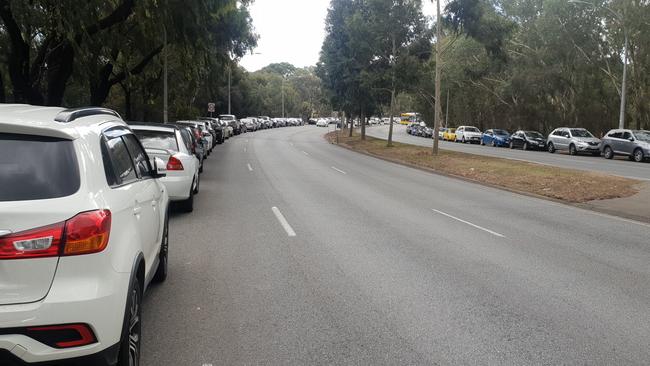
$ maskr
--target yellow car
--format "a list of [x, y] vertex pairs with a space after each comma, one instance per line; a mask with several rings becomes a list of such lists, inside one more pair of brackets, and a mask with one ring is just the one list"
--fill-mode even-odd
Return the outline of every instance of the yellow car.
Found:
[[452, 142], [456, 140], [456, 135], [455, 133], [456, 129], [454, 128], [448, 128], [443, 134], [443, 140], [448, 141], [452, 141]]

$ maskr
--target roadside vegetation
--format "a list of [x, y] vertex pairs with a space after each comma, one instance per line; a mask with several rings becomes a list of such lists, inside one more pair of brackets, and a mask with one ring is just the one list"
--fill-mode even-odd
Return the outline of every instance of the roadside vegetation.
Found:
[[589, 201], [629, 197], [637, 193], [640, 181], [626, 178], [530, 163], [443, 150], [439, 152], [438, 156], [432, 157], [430, 148], [394, 142], [392, 147], [386, 147], [386, 141], [368, 136], [363, 140], [358, 132], [349, 137], [349, 130], [343, 130], [339, 133], [331, 132], [325, 136], [331, 142], [352, 150], [395, 162], [428, 170], [438, 173], [510, 190], [521, 193], [540, 196], [571, 203], [584, 203]]

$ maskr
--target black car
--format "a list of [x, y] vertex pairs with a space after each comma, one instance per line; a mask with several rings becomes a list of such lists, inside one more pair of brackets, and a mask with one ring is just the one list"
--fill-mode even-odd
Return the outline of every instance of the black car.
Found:
[[413, 123], [413, 124], [408, 125], [406, 129], [407, 134], [413, 135], [416, 136], [420, 125], [418, 124]]
[[209, 122], [209, 123], [212, 128], [211, 133], [213, 133], [214, 139], [214, 140], [217, 144], [221, 144], [224, 143], [225, 139], [223, 128], [221, 124], [219, 123], [219, 119], [210, 117], [199, 117], [198, 120]]
[[534, 131], [527, 131], [519, 130], [511, 135], [510, 140], [509, 147], [512, 149], [517, 148], [521, 148], [524, 150], [546, 150], [546, 146], [547, 142], [546, 138], [540, 132]]

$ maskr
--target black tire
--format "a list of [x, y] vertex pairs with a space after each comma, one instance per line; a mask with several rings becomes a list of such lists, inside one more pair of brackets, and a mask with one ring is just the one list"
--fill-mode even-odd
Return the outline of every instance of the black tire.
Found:
[[185, 200], [180, 202], [180, 206], [183, 212], [187, 212], [188, 213], [193, 212], [194, 196], [194, 189], [190, 188], [190, 194], [189, 198]]
[[613, 159], [614, 155], [613, 151], [610, 146], [606, 146], [603, 151], [604, 157], [607, 159]]
[[141, 317], [142, 285], [140, 279], [135, 278], [129, 290], [126, 306], [119, 352], [117, 366], [138, 366], [140, 361], [141, 339], [142, 335], [141, 330]]
[[642, 149], [638, 148], [633, 152], [633, 158], [635, 162], [643, 162], [645, 159], [645, 157]]
[[548, 144], [547, 149], [549, 153], [555, 153], [556, 150], [553, 143], [552, 142]]
[[199, 173], [201, 173], [203, 172], [203, 161], [200, 162]]
[[199, 192], [200, 180], [200, 176], [198, 176], [196, 181], [196, 187], [194, 189], [194, 194], [198, 194]]
[[569, 149], [569, 154], [572, 155], [577, 155], [577, 150], [574, 144], [570, 144]]
[[165, 281], [167, 277], [168, 273], [168, 250], [169, 246], [168, 215], [165, 215], [165, 222], [163, 231], [163, 235], [159, 257], [159, 262], [158, 267], [154, 276], [153, 281], [157, 283], [161, 283]]

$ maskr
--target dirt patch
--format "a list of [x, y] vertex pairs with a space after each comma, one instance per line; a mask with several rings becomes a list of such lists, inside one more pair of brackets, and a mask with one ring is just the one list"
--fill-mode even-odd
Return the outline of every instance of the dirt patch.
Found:
[[[361, 140], [357, 133], [352, 137], [347, 137], [347, 131], [343, 131], [338, 138], [338, 144], [349, 149], [361, 152], [392, 161], [425, 169], [432, 171], [514, 191], [536, 195], [573, 203], [582, 203], [590, 201], [629, 197], [637, 193], [639, 181], [631, 179], [601, 174], [554, 167], [538, 164], [457, 152], [440, 150], [438, 156], [433, 156], [429, 148], [394, 142], [392, 147], [387, 147], [387, 141], [366, 136], [366, 140]], [[337, 136], [334, 131], [325, 136], [332, 143], [337, 143]]]

